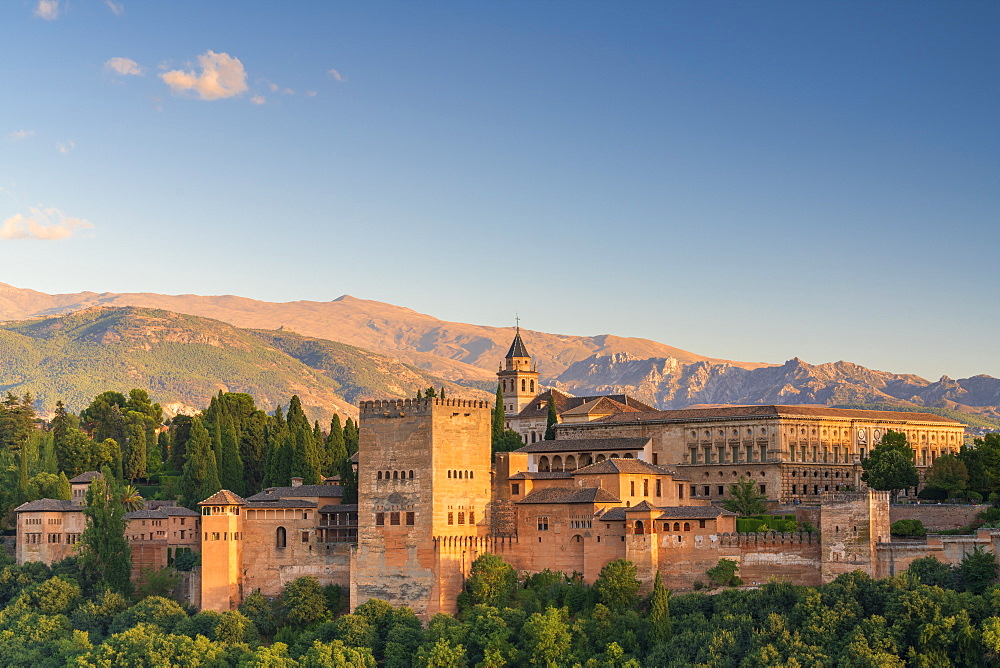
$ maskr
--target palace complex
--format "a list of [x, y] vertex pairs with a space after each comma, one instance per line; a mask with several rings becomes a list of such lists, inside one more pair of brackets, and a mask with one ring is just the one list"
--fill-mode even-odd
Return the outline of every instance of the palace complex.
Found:
[[[857, 568], [877, 577], [896, 573], [917, 557], [931, 555], [954, 562], [976, 546], [998, 551], [1000, 530], [982, 530], [975, 536], [940, 537], [917, 545], [900, 545], [889, 540], [889, 493], [866, 490], [860, 480], [860, 462], [888, 429], [907, 434], [919, 468], [962, 446], [963, 424], [931, 414], [837, 409], [819, 406], [741, 406], [661, 411], [625, 395], [574, 397], [538, 386], [538, 373], [518, 332], [498, 374], [508, 427], [521, 433], [527, 445], [516, 451], [491, 455], [491, 407], [484, 401], [447, 398], [361, 402], [357, 504], [344, 504], [340, 485], [305, 485], [295, 478], [288, 487], [271, 488], [244, 499], [224, 489], [200, 503], [198, 513], [166, 504], [130, 513], [128, 535], [141, 565], [164, 566], [184, 550], [201, 550], [201, 565], [191, 589], [192, 602], [204, 609], [228, 610], [254, 590], [275, 597], [289, 581], [307, 575], [348, 589], [352, 607], [374, 597], [410, 607], [426, 619], [438, 612], [451, 612], [472, 562], [482, 553], [495, 552], [523, 573], [548, 569], [579, 573], [591, 583], [606, 563], [620, 557], [633, 561], [645, 586], [660, 572], [667, 587], [688, 588], [721, 558], [736, 560], [748, 585], [780, 577], [799, 584], [819, 584]], [[73, 480], [74, 501], [37, 500], [17, 508], [17, 561], [53, 561], [68, 555], [85, 522], [76, 492], [90, 482], [87, 474]], [[737, 533], [735, 515], [721, 507], [731, 482], [750, 478], [775, 510], [793, 514], [816, 529], [811, 533]], [[544, 440], [550, 399], [557, 409], [556, 440]]]

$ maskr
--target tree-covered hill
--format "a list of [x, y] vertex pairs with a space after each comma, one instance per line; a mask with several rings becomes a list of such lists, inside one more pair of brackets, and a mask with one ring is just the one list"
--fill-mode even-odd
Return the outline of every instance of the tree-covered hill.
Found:
[[84, 408], [92, 397], [110, 388], [146, 387], [154, 400], [164, 404], [177, 403], [202, 409], [218, 391], [253, 394], [261, 406], [271, 407], [298, 394], [309, 416], [326, 420], [334, 411], [346, 415], [356, 413], [356, 402], [363, 398], [412, 396], [418, 388], [446, 386], [454, 396], [480, 396], [481, 391], [462, 388], [393, 359], [358, 348], [281, 331], [247, 331], [219, 321], [161, 310], [132, 307], [96, 307], [61, 316], [0, 325], [0, 392], [31, 393], [42, 410], [51, 410], [59, 399], [73, 412]]

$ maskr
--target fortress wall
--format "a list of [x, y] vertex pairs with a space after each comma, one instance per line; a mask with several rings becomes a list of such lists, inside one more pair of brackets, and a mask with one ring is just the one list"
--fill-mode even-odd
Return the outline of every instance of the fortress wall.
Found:
[[[317, 578], [322, 585], [337, 584], [346, 588], [350, 583], [350, 543], [327, 544], [316, 542], [316, 513], [313, 509], [309, 511], [309, 519], [301, 519], [301, 511], [295, 511], [299, 519], [251, 519], [243, 522], [245, 536], [243, 543], [243, 582], [244, 596], [258, 589], [266, 596], [278, 596], [285, 584], [299, 577], [310, 576]], [[277, 530], [279, 526], [285, 528], [286, 548], [277, 547]], [[303, 532], [308, 537], [307, 543], [302, 541]]]
[[984, 505], [952, 504], [895, 504], [890, 506], [890, 523], [905, 519], [919, 519], [928, 530], [944, 530], [961, 528], [972, 522], [978, 514], [989, 507]]

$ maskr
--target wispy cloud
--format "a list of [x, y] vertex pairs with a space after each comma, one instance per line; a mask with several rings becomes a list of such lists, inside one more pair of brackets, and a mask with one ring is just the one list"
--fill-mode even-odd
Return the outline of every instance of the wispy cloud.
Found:
[[266, 98], [260, 95], [254, 95], [249, 100], [251, 104], [258, 105], [262, 105], [266, 103]]
[[304, 92], [305, 97], [315, 97], [317, 94], [317, 92], [313, 90], [308, 90]]
[[105, 0], [105, 4], [110, 10], [113, 14], [117, 16], [121, 16], [124, 12], [124, 8], [123, 4], [117, 4], [111, 0]]
[[14, 240], [21, 239], [54, 240], [64, 239], [69, 237], [79, 230], [90, 229], [94, 227], [91, 223], [83, 219], [70, 217], [55, 208], [30, 208], [28, 215], [16, 214], [5, 219], [0, 225], [0, 239]]
[[31, 137], [35, 135], [35, 130], [26, 130], [22, 129], [10, 133], [9, 138], [13, 140], [22, 140]]
[[142, 75], [144, 70], [137, 62], [131, 59], [123, 57], [113, 57], [104, 63], [104, 71], [124, 76], [133, 75]]
[[64, 155], [70, 153], [75, 147], [75, 142], [71, 140], [65, 142], [57, 143], [56, 145], [59, 152]]
[[57, 19], [61, 12], [61, 7], [58, 0], [39, 0], [34, 11], [34, 15], [47, 21], [51, 21]]
[[197, 57], [201, 71], [187, 70], [171, 70], [159, 76], [174, 92], [192, 91], [204, 100], [213, 100], [234, 97], [247, 91], [247, 75], [241, 61], [224, 53], [207, 52]]
[[345, 79], [338, 70], [334, 69], [329, 69], [328, 73], [333, 79], [339, 82], [345, 81]]

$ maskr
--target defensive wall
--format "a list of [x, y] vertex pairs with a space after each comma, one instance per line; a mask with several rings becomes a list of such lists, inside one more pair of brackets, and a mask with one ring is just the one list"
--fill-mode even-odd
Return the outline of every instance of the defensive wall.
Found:
[[893, 504], [890, 508], [890, 522], [893, 523], [900, 520], [919, 519], [928, 530], [943, 530], [956, 529], [966, 526], [976, 519], [977, 514], [990, 507], [986, 505], [954, 504], [923, 504]]

